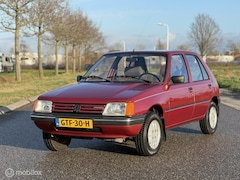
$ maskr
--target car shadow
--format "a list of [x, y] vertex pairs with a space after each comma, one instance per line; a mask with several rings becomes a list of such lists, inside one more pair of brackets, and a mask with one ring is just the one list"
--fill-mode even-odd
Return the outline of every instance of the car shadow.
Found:
[[179, 132], [186, 133], [197, 134], [201, 134], [203, 133], [199, 130], [196, 130], [191, 128], [183, 127], [175, 127], [177, 128], [170, 129], [170, 131]]
[[[0, 146], [8, 146], [21, 148], [37, 150], [42, 151], [49, 151], [45, 145], [42, 138], [42, 132], [33, 122], [30, 117], [31, 111], [16, 110], [5, 114], [0, 116]], [[96, 139], [91, 140], [79, 139], [73, 139], [69, 147], [71, 149], [85, 148], [86, 149], [98, 150], [117, 153], [137, 155], [137, 151], [136, 151], [134, 142], [129, 141], [125, 143], [119, 144], [121, 143], [107, 142], [102, 140]]]
[[88, 140], [78, 139], [73, 139], [69, 147], [71, 150], [75, 150], [83, 148], [86, 149], [101, 151], [115, 153], [133, 155], [138, 155], [138, 154], [135, 147], [135, 143], [132, 141], [128, 141], [123, 143], [107, 142], [103, 140], [97, 139]]
[[[31, 149], [42, 151], [49, 151], [45, 145], [42, 138], [42, 130], [38, 129], [30, 117], [31, 111], [17, 110], [0, 116], [0, 145]], [[69, 147], [72, 150], [76, 150], [79, 148], [110, 152], [123, 154], [138, 155], [135, 147], [135, 143], [132, 141], [128, 141], [124, 143], [120, 143], [108, 142], [101, 140], [97, 139], [89, 140], [77, 139], [73, 139]], [[201, 134], [201, 131], [200, 131], [185, 127], [178, 127], [170, 130], [170, 131], [186, 133], [197, 134]]]

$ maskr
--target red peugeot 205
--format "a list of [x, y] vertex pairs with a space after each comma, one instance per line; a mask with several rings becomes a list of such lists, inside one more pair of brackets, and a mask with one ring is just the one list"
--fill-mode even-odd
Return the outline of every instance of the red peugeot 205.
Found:
[[112, 140], [119, 142], [124, 142], [128, 140], [135, 141], [137, 151], [142, 155], [153, 155], [158, 152], [162, 141], [166, 139], [166, 130], [180, 125], [194, 121], [199, 121], [201, 131], [205, 134], [213, 134], [216, 130], [218, 122], [219, 108], [220, 98], [218, 85], [213, 75], [204, 61], [196, 53], [187, 51], [132, 51], [130, 52], [114, 52], [105, 54], [82, 76], [77, 77], [78, 83], [49, 92], [39, 96], [35, 103], [31, 118], [35, 123], [43, 132], [43, 139], [47, 147], [51, 150], [55, 151], [65, 148], [70, 144], [71, 138], [96, 138]]

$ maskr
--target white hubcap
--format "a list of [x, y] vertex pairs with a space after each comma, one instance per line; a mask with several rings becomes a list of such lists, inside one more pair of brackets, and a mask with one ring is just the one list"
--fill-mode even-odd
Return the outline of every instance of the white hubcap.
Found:
[[157, 148], [160, 142], [161, 134], [161, 129], [158, 121], [157, 120], [153, 120], [150, 124], [148, 130], [148, 143], [150, 147], [150, 148], [155, 149]]
[[209, 123], [211, 128], [214, 129], [216, 127], [217, 123], [217, 111], [215, 107], [211, 107], [209, 114]]

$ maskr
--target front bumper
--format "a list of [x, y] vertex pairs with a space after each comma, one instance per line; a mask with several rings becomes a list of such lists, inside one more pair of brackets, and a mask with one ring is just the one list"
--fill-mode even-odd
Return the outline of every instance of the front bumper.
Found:
[[[144, 123], [145, 114], [131, 117], [113, 117], [97, 115], [90, 115], [68, 114], [63, 114], [57, 113], [53, 114], [39, 113], [32, 113], [31, 118], [37, 126], [45, 132], [53, 134], [65, 135], [74, 137], [97, 138], [122, 138], [133, 137], [139, 134], [142, 127], [143, 121]], [[55, 125], [55, 118], [70, 118], [89, 119], [93, 119], [93, 129], [60, 128]]]

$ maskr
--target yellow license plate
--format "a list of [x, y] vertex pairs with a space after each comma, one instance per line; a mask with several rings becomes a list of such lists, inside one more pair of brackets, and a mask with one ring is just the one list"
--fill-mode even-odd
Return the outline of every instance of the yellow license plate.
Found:
[[67, 118], [56, 118], [55, 122], [57, 127], [61, 127], [74, 128], [85, 128], [92, 129], [93, 127], [93, 120], [91, 119], [83, 119]]

